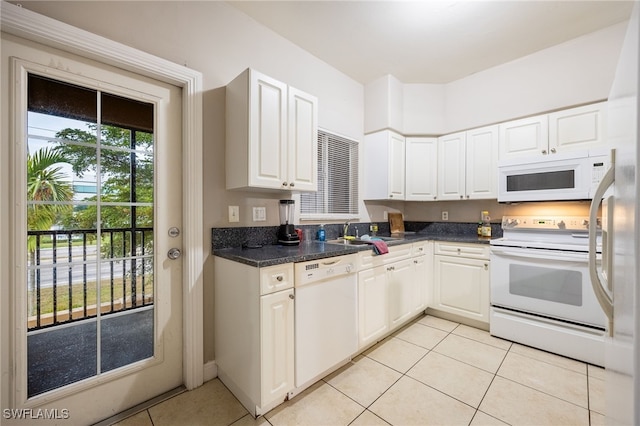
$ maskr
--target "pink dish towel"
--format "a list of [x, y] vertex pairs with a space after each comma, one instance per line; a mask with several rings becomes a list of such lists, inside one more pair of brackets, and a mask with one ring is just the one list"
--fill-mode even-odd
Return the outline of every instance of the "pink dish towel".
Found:
[[378, 255], [386, 254], [389, 250], [387, 245], [384, 241], [380, 240], [370, 240], [370, 244], [374, 245], [373, 246], [373, 251]]

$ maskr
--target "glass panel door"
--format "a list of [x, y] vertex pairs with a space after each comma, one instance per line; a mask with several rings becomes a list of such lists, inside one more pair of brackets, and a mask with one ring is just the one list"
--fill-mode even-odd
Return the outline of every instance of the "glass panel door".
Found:
[[28, 86], [26, 177], [28, 266], [27, 271], [27, 347], [28, 397], [32, 397], [154, 356], [154, 104], [143, 102], [29, 73]]

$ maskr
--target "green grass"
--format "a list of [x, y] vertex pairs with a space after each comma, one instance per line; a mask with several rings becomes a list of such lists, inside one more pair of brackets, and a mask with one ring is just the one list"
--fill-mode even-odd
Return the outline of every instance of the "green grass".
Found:
[[[41, 289], [40, 294], [41, 315], [53, 312], [53, 302], [54, 296], [52, 287]], [[69, 288], [67, 285], [57, 286], [56, 303], [57, 311], [69, 311]], [[84, 291], [83, 284], [74, 284], [72, 288], [71, 301], [72, 299], [72, 308], [80, 308], [84, 306]], [[86, 306], [97, 305], [97, 295], [96, 282], [87, 282], [87, 297]], [[111, 301], [111, 287], [109, 282], [105, 282], [101, 284], [100, 293], [100, 302], [105, 303]], [[114, 292], [113, 299], [116, 300], [123, 297], [123, 279], [114, 279]], [[145, 288], [145, 296], [153, 296], [153, 285], [151, 277], [146, 277]], [[136, 285], [136, 295], [142, 296], [142, 279], [138, 278]], [[131, 299], [131, 282], [127, 281], [126, 295], [129, 300]], [[33, 312], [36, 311], [34, 306]]]

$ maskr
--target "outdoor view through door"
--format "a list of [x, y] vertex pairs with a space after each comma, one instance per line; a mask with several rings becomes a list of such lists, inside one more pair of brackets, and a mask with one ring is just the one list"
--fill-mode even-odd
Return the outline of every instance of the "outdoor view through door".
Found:
[[27, 246], [28, 250], [27, 285], [27, 395], [31, 397], [154, 356], [154, 148], [154, 105], [36, 75], [28, 74], [28, 143], [26, 156]]

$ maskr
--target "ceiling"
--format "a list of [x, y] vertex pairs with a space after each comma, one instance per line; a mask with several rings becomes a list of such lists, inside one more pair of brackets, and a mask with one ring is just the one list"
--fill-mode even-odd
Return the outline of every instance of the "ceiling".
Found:
[[404, 83], [447, 83], [569, 40], [629, 19], [633, 5], [633, 1], [530, 1], [522, 0], [500, 1], [476, 0], [455, 1], [435, 0], [410, 1], [231, 1], [227, 3], [356, 80], [365, 84], [390, 73]]

